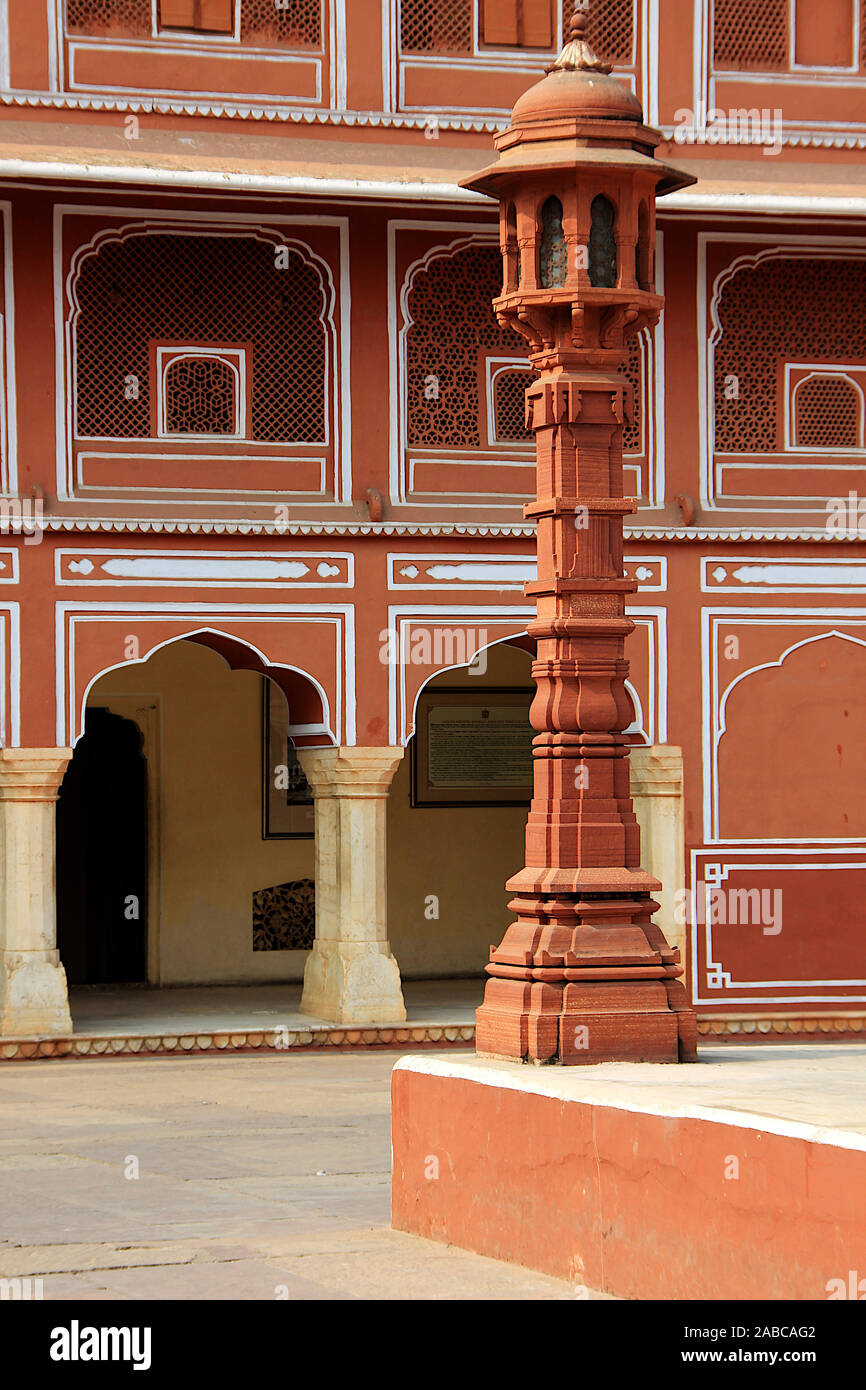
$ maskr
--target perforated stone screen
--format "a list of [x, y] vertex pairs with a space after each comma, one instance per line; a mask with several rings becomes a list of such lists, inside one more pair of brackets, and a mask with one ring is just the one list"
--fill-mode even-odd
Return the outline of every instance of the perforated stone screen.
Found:
[[759, 6], [752, 0], [713, 0], [713, 53], [715, 67], [743, 71], [753, 70], [770, 71], [785, 70], [789, 64], [789, 0], [763, 0]]
[[772, 453], [783, 447], [778, 381], [782, 361], [866, 361], [866, 265], [859, 260], [779, 258], [740, 269], [723, 288], [717, 311], [723, 334], [715, 349], [715, 445], [720, 453]]
[[795, 443], [800, 447], [852, 449], [862, 444], [860, 429], [861, 397], [857, 387], [841, 376], [832, 374], [817, 374], [808, 378], [797, 388], [795, 400]]
[[76, 333], [77, 384], [77, 433], [79, 437], [147, 438], [151, 435], [153, 390], [150, 346], [153, 341], [192, 343], [247, 343], [251, 345], [252, 402], [249, 437], [260, 442], [323, 442], [325, 438], [326, 339], [322, 321], [323, 297], [318, 272], [292, 249], [285, 269], [277, 268], [274, 244], [249, 235], [135, 234], [105, 245], [84, 260], [76, 287], [80, 310]]
[[479, 348], [504, 354], [525, 356], [525, 339], [497, 324], [490, 302], [501, 293], [502, 265], [499, 247], [478, 245], [438, 259], [416, 277], [407, 306], [414, 322], [407, 335], [408, 441], [410, 448], [480, 448], [482, 444], [479, 373]]
[[183, 357], [169, 364], [165, 376], [165, 427], [169, 433], [235, 434], [237, 425], [235, 410], [235, 375], [228, 364], [215, 357]]
[[493, 395], [496, 439], [516, 443], [531, 443], [533, 436], [525, 421], [525, 391], [535, 375], [529, 369], [502, 370], [496, 375], [493, 386]]

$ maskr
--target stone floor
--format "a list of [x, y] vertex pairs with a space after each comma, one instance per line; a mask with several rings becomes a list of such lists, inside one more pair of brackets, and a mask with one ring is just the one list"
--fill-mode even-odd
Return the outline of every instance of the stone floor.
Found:
[[[75, 1032], [106, 1036], [173, 1032], [190, 1033], [278, 1029], [319, 1029], [328, 1025], [299, 1012], [301, 984], [280, 985], [147, 988], [107, 988], [71, 989], [70, 1006]], [[474, 1027], [476, 1008], [481, 1001], [485, 981], [481, 978], [403, 983], [408, 1026], [469, 1025]], [[382, 1018], [381, 1026], [394, 1021]]]
[[559, 1280], [390, 1229], [389, 1081], [395, 1055], [387, 1052], [308, 1053], [10, 1062], [0, 1073], [0, 1277], [42, 1277], [44, 1299], [305, 1299], [566, 1300], [590, 1296]]

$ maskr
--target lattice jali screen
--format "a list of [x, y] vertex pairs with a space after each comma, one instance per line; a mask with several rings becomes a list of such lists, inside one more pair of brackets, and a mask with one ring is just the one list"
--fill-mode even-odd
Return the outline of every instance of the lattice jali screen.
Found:
[[788, 69], [790, 59], [789, 0], [764, 0], [757, 6], [754, 0], [713, 0], [713, 57], [715, 67], [740, 71], [756, 70], [769, 72]]
[[[290, 249], [286, 269], [277, 268], [274, 243], [251, 236], [231, 235], [155, 233], [134, 235], [106, 244], [84, 260], [76, 285], [80, 312], [76, 329], [76, 404], [78, 437], [146, 438], [151, 436], [153, 390], [150, 346], [153, 341], [193, 343], [249, 343], [252, 395], [248, 438], [264, 442], [323, 442], [325, 438], [325, 382], [328, 356], [323, 321], [323, 293], [318, 271]], [[132, 378], [136, 391], [127, 389]]]
[[[273, 0], [240, 0], [240, 40], [242, 44], [264, 47], [319, 48], [322, 42], [321, 0], [289, 0], [288, 8], [278, 10]], [[152, 38], [152, 17], [151, 0], [66, 0], [66, 31], [71, 34], [94, 37]]]
[[147, 38], [151, 36], [152, 13], [150, 0], [66, 0], [66, 32], [87, 36]]
[[533, 433], [527, 426], [525, 420], [525, 391], [536, 375], [528, 369], [503, 369], [497, 373], [493, 381], [494, 436], [497, 441], [513, 443], [532, 443]]
[[446, 54], [471, 53], [473, 49], [475, 20], [473, 0], [400, 0], [400, 45], [403, 52]]
[[796, 388], [794, 411], [794, 442], [797, 446], [827, 449], [855, 449], [862, 446], [861, 419], [862, 397], [857, 387], [850, 381], [836, 374], [814, 374]]
[[320, 0], [290, 0], [289, 9], [277, 10], [273, 0], [241, 0], [241, 42], [264, 47], [281, 46], [295, 48], [320, 47], [322, 41]]
[[623, 452], [633, 454], [641, 453], [643, 448], [642, 413], [643, 409], [642, 392], [642, 357], [641, 338], [634, 334], [627, 342], [629, 356], [623, 371], [632, 388], [632, 420], [623, 420]]
[[[609, 63], [620, 66], [632, 64], [634, 57], [635, 0], [593, 0], [589, 15], [587, 38], [599, 57]], [[563, 7], [563, 23], [566, 28], [571, 16], [571, 7], [569, 0], [565, 0]]]
[[165, 398], [165, 428], [169, 433], [235, 434], [237, 427], [235, 404], [235, 374], [229, 364], [215, 357], [183, 357], [170, 363], [166, 370], [164, 390]]
[[777, 403], [779, 363], [783, 361], [866, 361], [866, 263], [860, 260], [778, 258], [740, 269], [723, 288], [718, 309], [722, 335], [715, 348], [715, 441], [717, 451], [732, 453], [771, 453], [780, 448], [782, 433]]
[[407, 407], [408, 443], [410, 447], [471, 449], [483, 446], [478, 360], [480, 348], [510, 356], [526, 354], [525, 339], [497, 324], [490, 302], [501, 293], [502, 260], [497, 246], [475, 245], [433, 261], [425, 271], [418, 274], [407, 303], [413, 324], [407, 335], [406, 351], [408, 396]]

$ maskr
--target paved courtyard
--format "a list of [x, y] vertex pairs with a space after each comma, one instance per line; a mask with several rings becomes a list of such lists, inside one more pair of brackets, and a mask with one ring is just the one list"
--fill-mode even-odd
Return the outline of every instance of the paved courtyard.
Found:
[[556, 1279], [390, 1230], [389, 1082], [396, 1052], [83, 1060], [7, 1063], [0, 1072], [0, 1276], [42, 1277], [44, 1299], [574, 1299], [574, 1290]]

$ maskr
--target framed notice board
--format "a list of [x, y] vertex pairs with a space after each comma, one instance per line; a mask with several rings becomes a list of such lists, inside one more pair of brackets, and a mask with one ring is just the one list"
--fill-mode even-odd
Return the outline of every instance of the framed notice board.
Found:
[[415, 734], [410, 746], [411, 805], [415, 807], [500, 806], [527, 806], [532, 796], [532, 743], [535, 733], [529, 722], [529, 709], [536, 688], [488, 688], [476, 690], [468, 687], [438, 688], [420, 693], [417, 709]]

